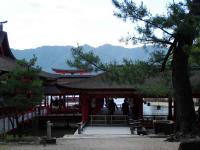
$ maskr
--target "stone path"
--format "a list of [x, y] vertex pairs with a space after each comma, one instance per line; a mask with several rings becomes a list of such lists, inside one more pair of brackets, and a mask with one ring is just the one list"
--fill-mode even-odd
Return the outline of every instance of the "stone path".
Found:
[[59, 139], [57, 139], [57, 145], [45, 145], [47, 146], [40, 145], [8, 145], [3, 147], [3, 149], [2, 148], [2, 146], [0, 146], [0, 150], [173, 150], [178, 150], [179, 143], [175, 142], [165, 142], [163, 138], [152, 138], [141, 136], [134, 137], [130, 136], [119, 136], [115, 135], [115, 136], [111, 135], [105, 136], [107, 135], [91, 135], [86, 136], [82, 135], [83, 136], [69, 136], [65, 138]]
[[178, 150], [179, 144], [178, 142], [173, 142], [175, 143], [163, 141], [166, 139], [164, 138], [154, 138], [146, 136], [132, 135], [130, 133], [130, 128], [128, 127], [89, 127], [89, 126], [84, 129], [83, 134], [79, 135], [78, 134], [74, 135], [65, 135], [63, 138], [57, 139], [57, 144], [55, 145], [21, 145], [17, 144], [13, 145], [13, 144], [1, 146], [0, 144], [0, 150]]
[[85, 135], [92, 135], [90, 134], [97, 135], [129, 135], [131, 134], [130, 129], [130, 127], [106, 127], [106, 126], [104, 127], [100, 126], [102, 127], [98, 127], [92, 126], [93, 127], [87, 126], [89, 127], [84, 128], [84, 130], [82, 134]]

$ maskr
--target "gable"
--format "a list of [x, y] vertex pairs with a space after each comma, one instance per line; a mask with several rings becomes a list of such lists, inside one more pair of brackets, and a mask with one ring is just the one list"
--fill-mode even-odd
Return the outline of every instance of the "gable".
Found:
[[3, 31], [0, 31], [0, 56], [7, 57], [11, 59], [14, 59], [15, 61], [15, 58], [13, 54], [10, 49], [8, 40], [7, 33]]

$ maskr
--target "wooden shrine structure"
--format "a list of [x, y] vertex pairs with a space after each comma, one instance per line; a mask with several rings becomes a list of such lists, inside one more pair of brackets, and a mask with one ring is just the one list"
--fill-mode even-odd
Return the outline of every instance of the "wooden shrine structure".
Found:
[[[46, 110], [46, 114], [42, 117], [55, 116], [59, 116], [62, 120], [64, 116], [69, 116], [73, 119], [76, 115], [81, 117], [81, 122], [84, 123], [88, 121], [90, 113], [96, 114], [100, 111], [103, 106], [106, 99], [113, 98], [124, 98], [128, 99], [131, 107], [134, 119], [143, 118], [143, 106], [144, 98], [148, 98], [150, 96], [143, 95], [132, 85], [120, 83], [117, 83], [108, 79], [105, 73], [94, 75], [85, 74], [85, 71], [81, 70], [76, 71], [59, 69], [54, 69], [55, 72], [61, 74], [55, 74], [49, 73], [42, 71], [39, 75], [43, 81], [44, 93], [44, 98], [41, 103], [39, 107]], [[10, 71], [18, 66], [15, 58], [10, 49], [8, 41], [7, 33], [0, 29], [0, 75]], [[200, 72], [196, 70], [194, 74], [191, 78], [191, 82], [193, 87], [195, 87], [193, 91], [193, 96], [196, 98], [200, 98]], [[173, 100], [169, 98], [168, 103], [169, 108], [168, 115], [168, 119], [172, 120], [175, 114], [175, 106]], [[157, 98], [164, 97], [166, 96], [152, 96], [152, 98]], [[93, 107], [92, 104], [96, 104]]]

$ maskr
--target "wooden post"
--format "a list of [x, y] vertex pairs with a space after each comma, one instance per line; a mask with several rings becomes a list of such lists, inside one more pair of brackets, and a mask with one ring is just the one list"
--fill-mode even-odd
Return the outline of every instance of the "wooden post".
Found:
[[63, 113], [62, 108], [62, 95], [59, 95], [58, 102], [59, 110], [58, 111], [59, 113]]
[[48, 95], [46, 95], [46, 106], [48, 110]]
[[141, 96], [138, 98], [139, 108], [139, 119], [143, 118], [143, 98]]
[[81, 102], [82, 114], [82, 123], [86, 123], [88, 121], [89, 115], [88, 117], [89, 113], [89, 98], [87, 96], [83, 95], [81, 96], [80, 97]]
[[53, 98], [51, 94], [50, 103], [50, 113], [52, 113], [52, 102]]
[[169, 97], [168, 100], [168, 120], [172, 120], [172, 97]]
[[138, 95], [139, 96], [135, 96], [133, 100], [133, 117], [134, 119], [138, 119], [143, 117], [143, 101], [142, 97]]
[[133, 118], [134, 114], [133, 108], [134, 98], [128, 98], [129, 102], [130, 110], [131, 118]]
[[51, 96], [47, 95], [47, 113], [49, 113], [50, 109], [49, 99], [50, 97]]
[[67, 113], [66, 100], [66, 95], [64, 95], [64, 112]]
[[47, 106], [47, 96], [45, 95], [44, 101], [45, 99], [44, 103], [45, 109]]
[[173, 121], [176, 122], [176, 115], [177, 111], [176, 108], [177, 110], [176, 105], [176, 101], [174, 99], [173, 109], [174, 107], [174, 112]]

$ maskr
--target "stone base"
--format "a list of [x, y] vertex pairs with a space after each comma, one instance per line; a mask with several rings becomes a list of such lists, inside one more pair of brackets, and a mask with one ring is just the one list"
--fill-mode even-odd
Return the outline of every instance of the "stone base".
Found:
[[46, 139], [46, 143], [49, 144], [56, 144], [56, 139], [52, 138], [53, 139]]
[[200, 150], [200, 140], [188, 140], [190, 141], [181, 142], [178, 150]]
[[43, 138], [40, 142], [40, 144], [45, 144], [43, 145], [48, 144], [56, 144], [56, 139], [54, 138], [49, 139], [45, 138]]

